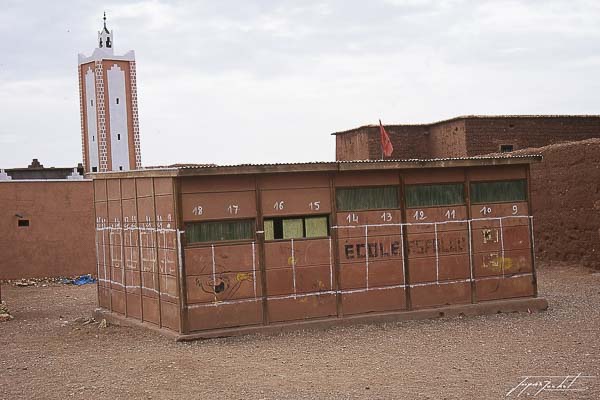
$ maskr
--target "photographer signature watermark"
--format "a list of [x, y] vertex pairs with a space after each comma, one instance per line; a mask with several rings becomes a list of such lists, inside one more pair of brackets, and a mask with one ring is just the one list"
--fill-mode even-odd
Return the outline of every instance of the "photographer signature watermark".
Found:
[[562, 393], [575, 392], [582, 392], [588, 389], [587, 385], [590, 379], [594, 379], [596, 376], [587, 376], [580, 373], [576, 375], [556, 376], [522, 376], [520, 382], [507, 392], [506, 397], [534, 397], [540, 395], [544, 392], [558, 392]]

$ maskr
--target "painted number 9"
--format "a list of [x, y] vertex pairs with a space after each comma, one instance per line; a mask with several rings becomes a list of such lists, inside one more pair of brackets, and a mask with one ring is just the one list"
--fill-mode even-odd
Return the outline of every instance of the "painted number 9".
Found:
[[518, 207], [517, 205], [513, 205], [512, 208], [512, 215], [516, 215], [518, 212]]

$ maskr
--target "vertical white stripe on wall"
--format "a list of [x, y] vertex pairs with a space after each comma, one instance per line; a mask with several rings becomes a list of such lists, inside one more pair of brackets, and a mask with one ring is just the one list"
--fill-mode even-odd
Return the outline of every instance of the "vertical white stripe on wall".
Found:
[[131, 169], [129, 158], [129, 151], [127, 117], [127, 107], [125, 83], [125, 73], [116, 63], [107, 71], [108, 89], [108, 98], [110, 121], [110, 139], [112, 166], [111, 170], [116, 171], [120, 170], [120, 166], [125, 171]]
[[94, 166], [99, 171], [98, 142], [96, 103], [96, 96], [94, 72], [90, 66], [85, 73], [85, 94], [87, 125], [87, 132], [88, 152], [87, 156], [90, 164], [90, 172], [93, 171]]

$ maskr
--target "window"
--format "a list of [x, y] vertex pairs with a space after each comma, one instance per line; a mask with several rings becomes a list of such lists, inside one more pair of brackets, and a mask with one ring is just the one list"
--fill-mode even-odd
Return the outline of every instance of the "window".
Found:
[[121, 140], [121, 135], [119, 134], [117, 134], [117, 139], [120, 140]]
[[97, 167], [92, 167], [92, 172], [97, 172]]
[[471, 203], [487, 203], [502, 202], [525, 201], [527, 200], [527, 189], [526, 180], [522, 179], [523, 180], [513, 180], [489, 182], [481, 182], [471, 183]]
[[29, 220], [27, 219], [19, 219], [18, 222], [18, 227], [29, 227]]
[[250, 240], [254, 238], [254, 220], [242, 220], [238, 221], [208, 222], [201, 222], [187, 223], [185, 227], [186, 237], [188, 243], [208, 242], [234, 240]]
[[504, 145], [500, 145], [500, 152], [504, 153], [505, 152], [512, 152], [514, 149], [514, 145], [510, 144], [502, 144]]
[[123, 166], [119, 166], [119, 170], [122, 171], [123, 170]]
[[409, 185], [405, 186], [406, 208], [419, 207], [426, 207], [465, 204], [464, 193], [464, 187], [462, 183], [457, 183], [455, 184], [433, 184]]
[[116, 104], [119, 104], [119, 98], [116, 98]]
[[92, 142], [95, 142], [95, 136], [92, 136]]
[[90, 103], [92, 107], [93, 105], [93, 100], [94, 99], [90, 100]]
[[298, 217], [280, 218], [266, 219], [264, 222], [265, 240], [290, 239], [306, 238], [325, 237], [329, 236], [328, 221], [328, 216], [308, 216], [304, 217]]
[[385, 186], [381, 187], [347, 188], [336, 189], [336, 203], [338, 211], [350, 211], [376, 209], [389, 209], [398, 208], [397, 186]]

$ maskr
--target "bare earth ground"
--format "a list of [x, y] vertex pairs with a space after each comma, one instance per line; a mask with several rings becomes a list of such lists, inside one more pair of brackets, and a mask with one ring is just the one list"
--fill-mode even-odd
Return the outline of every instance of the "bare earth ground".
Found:
[[185, 343], [176, 343], [151, 331], [111, 326], [102, 330], [97, 324], [85, 325], [76, 318], [90, 316], [96, 304], [95, 285], [76, 287], [53, 284], [47, 287], [16, 287], [4, 284], [2, 294], [16, 319], [0, 324], [0, 399], [179, 399], [255, 399], [298, 398], [489, 399], [516, 398], [516, 391], [506, 398], [507, 392], [527, 375], [572, 375], [580, 373], [597, 377], [578, 381], [577, 386], [587, 390], [574, 392], [541, 392], [536, 399], [600, 399], [600, 274], [574, 265], [543, 267], [539, 272], [540, 295], [550, 300], [549, 311], [537, 314], [506, 314], [477, 317], [431, 320], [291, 333], [277, 336], [252, 336]]

